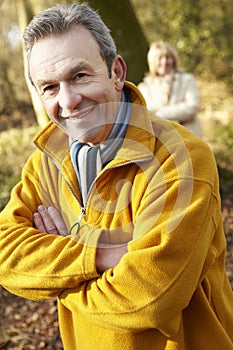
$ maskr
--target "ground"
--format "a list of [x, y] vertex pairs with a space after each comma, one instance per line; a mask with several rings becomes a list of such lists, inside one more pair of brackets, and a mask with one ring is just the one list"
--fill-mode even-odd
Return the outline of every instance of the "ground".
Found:
[[53, 350], [59, 350], [63, 349], [60, 337], [58, 325], [56, 300], [54, 299], [46, 301], [37, 302], [26, 300], [11, 294], [1, 287], [0, 288], [0, 312], [1, 316], [0, 323], [0, 349], [3, 350], [11, 349], [24, 350], [38, 350], [42, 349]]

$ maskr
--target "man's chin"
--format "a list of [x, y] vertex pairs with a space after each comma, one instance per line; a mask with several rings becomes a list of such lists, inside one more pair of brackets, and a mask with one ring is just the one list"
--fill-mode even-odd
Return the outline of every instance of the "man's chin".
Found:
[[101, 135], [104, 135], [103, 129], [103, 126], [98, 126], [100, 127], [95, 126], [90, 129], [86, 130], [76, 127], [70, 123], [63, 123], [58, 125], [59, 128], [66, 134], [74, 140], [77, 140], [81, 142], [88, 143], [97, 143], [105, 140], [104, 136], [102, 138]]

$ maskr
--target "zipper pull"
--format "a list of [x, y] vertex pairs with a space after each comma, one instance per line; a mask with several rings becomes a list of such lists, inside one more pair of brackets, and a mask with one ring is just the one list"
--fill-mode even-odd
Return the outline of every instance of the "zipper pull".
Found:
[[72, 225], [70, 229], [69, 233], [71, 236], [71, 238], [74, 238], [78, 233], [80, 228], [80, 224], [83, 216], [85, 213], [85, 208], [82, 207], [81, 210], [80, 215], [78, 217], [77, 222]]

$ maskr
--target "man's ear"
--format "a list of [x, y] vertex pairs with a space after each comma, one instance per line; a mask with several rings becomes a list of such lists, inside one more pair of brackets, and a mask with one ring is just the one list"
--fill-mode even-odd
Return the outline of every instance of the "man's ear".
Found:
[[123, 58], [119, 55], [117, 55], [113, 62], [112, 67], [112, 78], [114, 82], [116, 90], [120, 92], [123, 88], [126, 77], [126, 71], [127, 69], [126, 64]]

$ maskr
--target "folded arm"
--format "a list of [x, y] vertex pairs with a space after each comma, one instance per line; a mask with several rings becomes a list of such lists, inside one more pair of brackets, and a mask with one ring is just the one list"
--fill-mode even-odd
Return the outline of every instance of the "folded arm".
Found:
[[[158, 115], [164, 118], [180, 122], [187, 122], [193, 120], [196, 116], [199, 110], [200, 106], [199, 94], [195, 79], [192, 75], [188, 75], [187, 81], [184, 82], [184, 86], [181, 88], [184, 93], [182, 100], [178, 98], [176, 102], [176, 94], [174, 97], [174, 101], [168, 105], [166, 105], [157, 110]], [[178, 97], [181, 92], [178, 91], [177, 93]]]
[[[171, 232], [167, 232], [168, 221], [162, 217], [158, 219], [155, 226], [152, 213], [155, 213], [156, 204], [160, 205], [159, 198], [152, 204], [145, 208], [137, 220], [135, 228], [135, 234], [138, 238], [128, 244], [129, 252], [123, 256], [119, 264], [114, 268], [106, 270], [101, 276], [84, 282], [72, 290], [64, 291], [60, 296], [60, 300], [70, 311], [77, 310], [92, 319], [93, 322], [112, 328], [119, 328], [132, 331], [140, 331], [151, 328], [157, 329], [167, 336], [175, 334], [179, 328], [183, 311], [187, 306], [201, 280], [215, 259], [214, 250], [209, 250], [216, 230], [215, 222], [211, 218], [216, 211], [217, 203], [211, 195], [207, 184], [193, 198], [182, 221]], [[163, 213], [171, 213], [172, 207], [168, 202], [164, 209]], [[220, 217], [215, 216], [215, 220], [219, 222]], [[174, 184], [174, 191], [178, 190]]]
[[[46, 233], [64, 236], [68, 235], [68, 232], [65, 226], [65, 224], [60, 214], [56, 208], [52, 207], [47, 208], [43, 205], [39, 205], [37, 212], [33, 216], [34, 220], [34, 224], [36, 228], [43, 232], [48, 232]], [[123, 255], [128, 252], [127, 244], [115, 245], [110, 245], [99, 243], [96, 250], [96, 268], [99, 273], [101, 273], [108, 269], [116, 266], [119, 262]]]
[[[210, 181], [196, 181], [191, 178], [183, 179], [172, 177], [167, 186], [158, 186], [160, 178], [155, 175], [149, 191], [144, 194], [140, 179], [135, 178], [134, 191], [130, 208], [133, 210], [134, 238], [128, 245], [128, 252], [117, 252], [115, 262], [112, 262], [111, 250], [102, 251], [97, 249], [103, 229], [96, 227], [90, 228], [86, 224], [80, 226], [81, 241], [76, 241], [66, 236], [58, 236], [59, 230], [54, 234], [45, 233], [33, 226], [33, 211], [35, 214], [38, 204], [32, 195], [30, 199], [32, 211], [24, 204], [29, 200], [24, 198], [22, 185], [18, 185], [14, 192], [10, 206], [14, 203], [12, 208], [8, 206], [0, 216], [0, 283], [14, 293], [28, 298], [35, 299], [58, 296], [63, 305], [72, 312], [79, 312], [105, 327], [136, 331], [151, 328], [157, 329], [168, 335], [177, 331], [180, 323], [181, 312], [187, 306], [205, 271], [209, 269], [215, 257], [207, 255], [217, 250], [209, 250], [220, 219], [217, 196], [213, 195]], [[190, 203], [182, 209], [176, 206], [177, 193], [182, 194], [189, 186], [194, 186]], [[213, 174], [212, 162], [208, 163], [207, 158], [200, 169], [208, 169], [209, 174]], [[177, 225], [173, 225], [176, 221], [172, 214], [179, 215], [182, 211], [184, 215]], [[96, 260], [105, 258], [108, 253], [110, 259], [99, 264]], [[140, 201], [136, 199], [139, 191], [143, 192], [140, 197]], [[180, 182], [184, 183], [183, 191], [180, 192]], [[49, 224], [48, 229], [53, 231], [57, 229]], [[168, 232], [168, 222], [170, 221], [172, 229]], [[31, 189], [26, 187], [24, 193], [29, 193]]]

